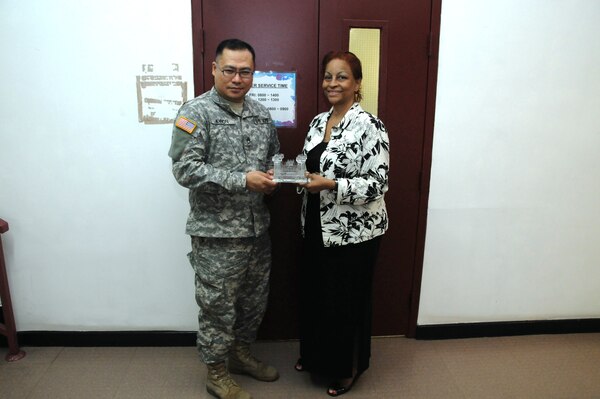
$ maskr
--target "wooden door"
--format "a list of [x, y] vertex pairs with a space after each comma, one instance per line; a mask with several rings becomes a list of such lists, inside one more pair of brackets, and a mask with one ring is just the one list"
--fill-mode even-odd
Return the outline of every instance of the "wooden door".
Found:
[[[429, 117], [433, 122], [433, 112], [428, 113], [428, 102], [433, 102], [431, 86], [435, 84], [435, 73], [431, 77], [433, 63], [434, 43], [439, 26], [432, 26], [432, 17], [439, 14], [439, 9], [433, 12], [433, 2], [420, 0], [378, 0], [372, 3], [361, 0], [322, 0], [320, 4], [319, 51], [320, 58], [331, 49], [348, 49], [349, 29], [354, 28], [377, 28], [381, 30], [380, 89], [378, 114], [386, 126], [390, 137], [390, 161], [389, 190], [385, 197], [390, 219], [390, 227], [383, 240], [375, 277], [374, 316], [373, 332], [377, 335], [410, 334], [416, 325], [424, 238], [424, 229], [431, 147], [426, 124]], [[321, 96], [319, 109], [326, 109], [325, 99]]]
[[[390, 133], [391, 153], [390, 190], [386, 197], [390, 218], [390, 228], [383, 241], [375, 276], [374, 316], [373, 335], [413, 335], [416, 324], [420, 283], [430, 160], [436, 63], [432, 44], [439, 29], [439, 5], [432, 10], [432, 4], [439, 4], [440, 0], [379, 0], [375, 3], [362, 0], [311, 0], [295, 1], [261, 0], [246, 2], [231, 0], [192, 0], [194, 43], [195, 89], [197, 96], [212, 87], [211, 65], [217, 43], [226, 38], [239, 38], [251, 44], [256, 50], [256, 69], [260, 71], [296, 72], [296, 101], [297, 109], [296, 128], [279, 128], [282, 152], [289, 158], [299, 153], [311, 119], [318, 113], [328, 108], [321, 91], [320, 61], [327, 50], [348, 50], [348, 32], [351, 27], [375, 27], [381, 29], [381, 61], [379, 115]], [[297, 338], [297, 296], [296, 279], [300, 247], [300, 199], [292, 185], [285, 185], [270, 201], [272, 220], [273, 263], [269, 304], [259, 336], [264, 339]]]

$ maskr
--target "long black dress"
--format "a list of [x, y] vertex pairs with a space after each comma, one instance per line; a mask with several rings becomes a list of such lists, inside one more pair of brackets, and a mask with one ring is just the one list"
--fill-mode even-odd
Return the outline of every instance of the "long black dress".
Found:
[[[373, 270], [380, 242], [380, 237], [365, 242], [334, 247], [324, 247], [323, 243], [319, 210], [320, 204], [319, 193], [308, 195], [300, 276], [300, 354], [303, 368], [308, 371], [335, 379], [349, 378], [360, 374], [369, 367], [371, 338], [372, 290]], [[319, 161], [321, 155], [327, 146], [327, 142], [322, 142], [307, 154], [307, 170], [312, 173], [320, 172]]]

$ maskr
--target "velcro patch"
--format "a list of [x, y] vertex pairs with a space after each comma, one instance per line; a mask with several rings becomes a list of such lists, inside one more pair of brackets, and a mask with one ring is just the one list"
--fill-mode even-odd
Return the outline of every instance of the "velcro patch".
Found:
[[176, 122], [175, 125], [189, 134], [192, 134], [196, 126], [197, 125], [193, 122], [184, 117], [179, 117]]

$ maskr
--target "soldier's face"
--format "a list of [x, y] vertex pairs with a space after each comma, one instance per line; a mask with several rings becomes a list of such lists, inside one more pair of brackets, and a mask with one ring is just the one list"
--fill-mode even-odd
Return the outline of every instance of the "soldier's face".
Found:
[[242, 102], [246, 94], [252, 86], [253, 78], [253, 74], [247, 72], [254, 72], [254, 64], [252, 54], [247, 50], [236, 50], [224, 49], [221, 55], [213, 62], [212, 69], [212, 76], [213, 74], [216, 89], [222, 97], [232, 102]]

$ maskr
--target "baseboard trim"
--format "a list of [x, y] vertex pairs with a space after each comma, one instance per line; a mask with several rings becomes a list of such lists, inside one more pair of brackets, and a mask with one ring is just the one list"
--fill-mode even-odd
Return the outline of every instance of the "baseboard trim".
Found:
[[[34, 346], [89, 347], [161, 347], [192, 346], [196, 346], [196, 332], [162, 331], [20, 331], [17, 335], [19, 345], [24, 347], [29, 346]], [[7, 347], [7, 342], [5, 337], [0, 337], [0, 346]]]
[[[196, 346], [196, 331], [165, 331], [20, 331], [18, 335], [19, 346], [36, 346], [45, 347], [50, 346], [73, 347], [163, 347]], [[501, 322], [467, 323], [432, 325], [417, 325], [415, 338], [421, 340], [432, 340], [527, 335], [550, 334], [589, 333], [600, 333], [600, 319], [571, 319], [563, 320], [525, 321]], [[6, 337], [0, 335], [0, 347], [7, 347]]]
[[569, 319], [567, 320], [545, 320], [523, 321], [499, 322], [466, 323], [431, 325], [418, 325], [416, 328], [415, 338], [422, 340], [452, 339], [527, 335], [550, 334], [589, 333], [596, 333], [600, 332], [600, 319]]

